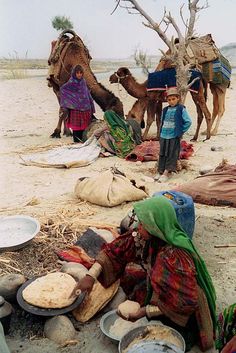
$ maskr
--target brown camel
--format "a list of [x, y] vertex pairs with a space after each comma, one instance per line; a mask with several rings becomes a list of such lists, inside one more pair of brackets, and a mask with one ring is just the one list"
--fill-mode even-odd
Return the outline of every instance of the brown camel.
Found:
[[[111, 83], [115, 83], [119, 82], [127, 91], [128, 93], [136, 98], [148, 97], [148, 104], [149, 112], [147, 115], [147, 126], [145, 132], [146, 136], [149, 129], [154, 120], [155, 120], [156, 102], [164, 101], [163, 97], [163, 93], [154, 91], [152, 92], [147, 92], [146, 87], [147, 81], [142, 83], [138, 83], [131, 73], [129, 69], [125, 67], [120, 67], [115, 73], [111, 75], [109, 79]], [[198, 93], [191, 92], [192, 98], [196, 106], [198, 118], [197, 124], [197, 128], [194, 136], [192, 140], [196, 141], [198, 137], [200, 126], [202, 122], [204, 116], [205, 116], [207, 127], [207, 134], [206, 139], [210, 139], [211, 119], [211, 115], [208, 109], [206, 104], [206, 100], [204, 94], [204, 86], [201, 80]], [[159, 129], [160, 119], [160, 114], [157, 114], [158, 129]]]
[[[203, 75], [203, 80], [205, 84], [205, 85], [209, 84], [211, 92], [213, 96], [213, 109], [211, 121], [211, 136], [213, 136], [217, 135], [218, 130], [220, 121], [225, 111], [225, 101], [226, 91], [229, 85], [228, 83], [222, 84], [216, 84], [212, 82], [207, 78]], [[158, 71], [160, 71], [164, 69], [167, 69], [173, 66], [170, 60], [163, 59], [165, 60], [160, 60], [160, 61], [156, 69]], [[201, 133], [205, 135], [207, 134], [207, 130], [203, 132]], [[214, 129], [213, 126], [215, 121], [216, 121]]]
[[[157, 139], [159, 139], [159, 134], [160, 120], [162, 108], [162, 102], [163, 100], [161, 91], [158, 95], [158, 99], [155, 93], [154, 97], [151, 93], [147, 94], [146, 85], [147, 80], [143, 83], [138, 83], [127, 68], [123, 67], [119, 69], [115, 73], [111, 75], [109, 79], [110, 83], [120, 83], [127, 91], [130, 95], [138, 99], [134, 104], [130, 111], [128, 112], [127, 117], [133, 118], [139, 122], [142, 129], [145, 125], [144, 118], [145, 111], [147, 111], [147, 121], [145, 130], [143, 134], [143, 140], [146, 140], [150, 127], [155, 119], [156, 120], [157, 130]], [[131, 85], [129, 79], [127, 80], [128, 75], [132, 79]]]
[[[60, 97], [60, 86], [67, 82], [70, 77], [72, 68], [77, 64], [81, 65], [84, 70], [84, 77], [90, 90], [92, 96], [95, 101], [101, 108], [104, 111], [111, 107], [120, 115], [124, 116], [123, 105], [119, 98], [115, 96], [112, 92], [105, 88], [102, 84], [98, 82], [90, 67], [90, 63], [91, 57], [88, 50], [79, 36], [73, 30], [66, 30], [62, 32], [57, 41], [52, 43], [52, 50], [48, 62], [50, 70], [48, 79], [48, 85], [53, 88], [53, 90], [59, 101]], [[56, 128], [51, 136], [59, 138], [60, 136], [62, 123], [65, 117], [64, 111], [60, 109], [59, 114], [59, 120]], [[71, 39], [68, 34], [72, 35]]]

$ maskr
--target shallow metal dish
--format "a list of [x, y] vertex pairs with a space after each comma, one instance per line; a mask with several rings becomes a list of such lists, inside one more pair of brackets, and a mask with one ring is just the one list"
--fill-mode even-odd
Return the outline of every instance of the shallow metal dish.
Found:
[[[160, 352], [167, 351], [170, 353], [185, 353], [185, 343], [184, 339], [180, 333], [172, 328], [161, 324], [155, 324], [156, 327], [160, 326], [160, 328], [167, 327], [171, 332], [179, 340], [180, 348], [166, 340], [160, 339], [153, 340], [153, 339], [149, 340], [145, 340], [141, 338], [134, 345], [130, 347], [127, 353], [134, 353], [132, 352], [143, 353], [145, 352], [152, 353]], [[123, 353], [132, 342], [137, 338], [143, 335], [148, 327], [155, 325], [149, 324], [144, 326], [138, 327], [130, 331], [121, 338], [119, 345], [119, 353]], [[146, 350], [147, 346], [149, 350]], [[135, 350], [133, 349], [135, 345]]]
[[[103, 333], [113, 341], [117, 343], [121, 340], [122, 336], [115, 336], [111, 334], [110, 333], [110, 329], [111, 327], [118, 318], [120, 318], [120, 317], [116, 312], [116, 310], [112, 310], [103, 315], [100, 321], [100, 327]], [[140, 326], [147, 325], [149, 322], [145, 317], [139, 320], [140, 324]]]
[[21, 248], [25, 246], [39, 233], [40, 229], [40, 225], [37, 219], [33, 218], [29, 216], [21, 215], [16, 215], [12, 216], [0, 217], [0, 251], [7, 250], [13, 251]]
[[42, 316], [52, 316], [61, 315], [71, 311], [76, 308], [80, 305], [84, 298], [86, 293], [85, 292], [81, 292], [81, 293], [75, 301], [69, 306], [59, 309], [46, 309], [35, 306], [28, 303], [23, 299], [22, 293], [25, 288], [31, 283], [39, 277], [37, 277], [27, 281], [18, 289], [17, 294], [17, 301], [20, 306], [26, 311], [32, 314]]

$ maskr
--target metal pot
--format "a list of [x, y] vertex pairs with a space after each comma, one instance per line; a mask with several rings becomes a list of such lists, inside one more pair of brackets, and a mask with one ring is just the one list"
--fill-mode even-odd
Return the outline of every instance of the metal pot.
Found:
[[[124, 335], [120, 341], [119, 346], [119, 353], [152, 353], [185, 353], [185, 343], [184, 339], [180, 333], [170, 327], [160, 324], [155, 325], [150, 325], [142, 326], [135, 328]], [[179, 342], [178, 346], [172, 343], [166, 339], [157, 338], [153, 338], [149, 340], [144, 338], [147, 334], [149, 329], [154, 328], [158, 330], [158, 326], [161, 331], [164, 327], [169, 329], [171, 333]], [[133, 346], [131, 344], [135, 339], [135, 342]], [[130, 345], [130, 348], [127, 347]]]

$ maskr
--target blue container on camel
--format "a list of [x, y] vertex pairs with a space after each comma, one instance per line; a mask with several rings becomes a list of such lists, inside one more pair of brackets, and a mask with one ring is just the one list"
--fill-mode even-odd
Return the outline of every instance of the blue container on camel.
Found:
[[158, 196], [162, 196], [166, 197], [173, 206], [175, 210], [178, 222], [179, 222], [185, 232], [186, 232], [190, 239], [192, 239], [195, 225], [195, 212], [194, 205], [192, 197], [184, 193], [170, 190], [171, 191], [166, 191], [156, 192], [152, 195], [153, 197]]

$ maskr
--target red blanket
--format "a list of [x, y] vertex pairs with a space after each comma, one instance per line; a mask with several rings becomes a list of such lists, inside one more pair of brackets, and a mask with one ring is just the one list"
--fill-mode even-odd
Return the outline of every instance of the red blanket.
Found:
[[[126, 160], [131, 161], [137, 162], [138, 161], [144, 162], [145, 161], [157, 161], [158, 159], [160, 147], [158, 141], [154, 141], [150, 140], [151, 141], [146, 141], [141, 144], [136, 146], [134, 150], [129, 154], [127, 155]], [[193, 145], [189, 143], [182, 139], [181, 144], [180, 159], [189, 159], [189, 157], [193, 155], [194, 150], [193, 149]]]

